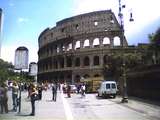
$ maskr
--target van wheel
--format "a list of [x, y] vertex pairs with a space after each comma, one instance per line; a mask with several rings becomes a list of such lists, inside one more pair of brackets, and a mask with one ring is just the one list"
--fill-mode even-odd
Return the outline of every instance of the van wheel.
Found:
[[113, 95], [113, 98], [116, 98], [116, 95]]

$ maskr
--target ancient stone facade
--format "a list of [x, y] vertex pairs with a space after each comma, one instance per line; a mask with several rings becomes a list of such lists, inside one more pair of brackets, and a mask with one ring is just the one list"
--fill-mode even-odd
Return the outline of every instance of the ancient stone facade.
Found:
[[38, 81], [56, 81], [63, 82], [76, 83], [80, 81], [80, 79], [85, 78], [92, 77], [90, 78], [97, 77], [103, 77], [103, 68], [107, 61], [107, 57], [115, 52], [120, 53], [122, 46], [127, 47], [128, 45], [120, 26], [114, 14], [111, 10], [107, 10], [103, 11], [98, 11], [84, 14], [65, 19], [57, 22], [56, 26], [50, 29], [50, 28], [45, 29], [40, 35], [38, 39], [39, 45], [39, 49], [38, 54], [39, 58], [38, 63]]

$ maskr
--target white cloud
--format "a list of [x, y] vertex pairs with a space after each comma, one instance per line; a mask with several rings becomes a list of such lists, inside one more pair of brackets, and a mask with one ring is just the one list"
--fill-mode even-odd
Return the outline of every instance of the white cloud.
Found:
[[9, 3], [9, 7], [10, 5], [11, 7], [16, 5], [13, 3]]
[[[158, 11], [160, 11], [159, 2], [159, 0], [121, 0], [122, 4], [121, 2], [122, 6], [124, 3], [126, 6], [126, 8], [122, 11], [124, 15], [124, 18], [125, 32], [127, 36], [133, 35], [136, 31], [136, 33], [140, 31], [147, 25], [151, 23], [155, 20], [159, 18], [160, 18], [160, 14], [158, 14]], [[117, 17], [118, 13], [119, 4], [118, 1], [120, 0], [74, 0], [74, 3], [73, 14], [76, 15], [89, 12], [101, 10], [105, 10], [112, 9], [112, 10], [115, 14]], [[129, 22], [130, 12], [131, 8], [133, 13], [134, 22], [132, 23]]]
[[30, 19], [26, 18], [19, 17], [17, 21], [20, 23], [24, 22], [28, 22], [29, 20]]

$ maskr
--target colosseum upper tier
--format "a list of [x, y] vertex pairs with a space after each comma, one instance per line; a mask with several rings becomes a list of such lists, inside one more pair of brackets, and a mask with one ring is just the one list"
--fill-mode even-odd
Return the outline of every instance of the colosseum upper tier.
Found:
[[38, 65], [38, 81], [55, 81], [72, 83], [73, 84], [79, 82], [82, 78], [104, 77], [103, 70], [105, 65], [107, 61], [107, 56], [115, 52], [119, 52], [122, 47], [128, 45], [120, 25], [117, 20], [114, 14], [111, 10], [105, 10], [103, 11], [97, 11], [89, 13], [83, 14], [65, 19], [57, 22], [55, 27], [46, 29], [40, 34], [38, 39], [39, 45], [38, 58], [39, 56]]

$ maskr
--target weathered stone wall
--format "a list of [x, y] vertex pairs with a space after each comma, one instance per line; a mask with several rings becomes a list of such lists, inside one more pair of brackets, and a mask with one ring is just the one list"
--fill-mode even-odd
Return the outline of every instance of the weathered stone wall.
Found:
[[[107, 56], [115, 52], [121, 52], [122, 45], [126, 46], [128, 45], [126, 39], [123, 39], [123, 33], [120, 28], [120, 26], [114, 14], [110, 9], [105, 11], [100, 11], [88, 13], [64, 19], [64, 20], [57, 22], [56, 26], [50, 29], [48, 28], [43, 31], [38, 38], [39, 46], [38, 57], [39, 55], [38, 66], [38, 80], [41, 81], [46, 81], [44, 80], [51, 81], [55, 80], [57, 81], [64, 82], [66, 81], [71, 83], [78, 82], [83, 77], [103, 77], [104, 60], [107, 59]], [[130, 48], [125, 48], [128, 49]]]
[[158, 65], [152, 65], [141, 67], [139, 68], [141, 69], [137, 69], [129, 73], [127, 79], [128, 93], [130, 96], [134, 96], [142, 98], [156, 100], [160, 100], [160, 65], [156, 64]]

